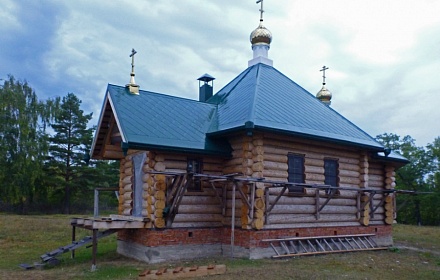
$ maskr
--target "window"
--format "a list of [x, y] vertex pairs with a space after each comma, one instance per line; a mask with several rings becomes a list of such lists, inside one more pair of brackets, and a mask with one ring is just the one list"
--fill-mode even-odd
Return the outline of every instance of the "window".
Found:
[[194, 174], [194, 173], [198, 174], [202, 173], [202, 160], [198, 159], [188, 159], [187, 162], [187, 171], [189, 175], [187, 180], [190, 180], [188, 187], [189, 192], [190, 191], [202, 191], [201, 182], [199, 178], [195, 178], [190, 174]]
[[[288, 157], [288, 182], [293, 183], [301, 183], [301, 184], [305, 182], [304, 165], [304, 157], [303, 155], [293, 154], [289, 154]], [[295, 186], [289, 185], [289, 192], [303, 193], [304, 192], [304, 188], [299, 186]]]
[[[338, 169], [338, 161], [334, 159], [324, 159], [324, 166], [325, 184], [330, 186], [335, 187], [339, 186]], [[330, 190], [327, 190], [327, 193], [330, 193]]]

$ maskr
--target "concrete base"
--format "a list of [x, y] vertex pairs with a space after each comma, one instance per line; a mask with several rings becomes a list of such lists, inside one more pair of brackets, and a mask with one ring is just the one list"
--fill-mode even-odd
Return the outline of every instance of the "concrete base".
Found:
[[188, 245], [168, 246], [150, 247], [134, 243], [117, 240], [117, 252], [122, 255], [148, 263], [158, 263], [167, 261], [171, 261], [217, 257], [221, 256], [226, 257], [253, 259], [269, 258], [274, 255], [273, 248], [255, 248], [249, 249], [238, 246], [234, 246], [234, 251], [231, 253], [231, 246], [218, 244], [210, 245]]
[[154, 247], [150, 247], [130, 242], [118, 240], [117, 243], [117, 252], [122, 255], [149, 263], [157, 263], [167, 261], [173, 261], [185, 259], [196, 259], [219, 256], [222, 256], [222, 249], [220, 244], [200, 245], [175, 245]]

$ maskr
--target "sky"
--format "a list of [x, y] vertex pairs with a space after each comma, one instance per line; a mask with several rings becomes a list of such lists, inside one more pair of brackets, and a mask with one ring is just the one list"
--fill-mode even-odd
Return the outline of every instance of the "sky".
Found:
[[[252, 56], [249, 34], [258, 26], [260, 5], [253, 0], [158, 0], [0, 0], [0, 79], [6, 79], [9, 74], [22, 81], [26, 80], [42, 100], [65, 95], [72, 92], [82, 100], [82, 109], [87, 113], [93, 112], [92, 126], [97, 124], [107, 84], [125, 85], [129, 82], [131, 69], [131, 48], [136, 49], [135, 61], [136, 83], [144, 90], [193, 99], [198, 99], [198, 78], [206, 72], [215, 77], [214, 92], [219, 90], [245, 69]], [[373, 137], [386, 132], [414, 138], [418, 146], [424, 146], [440, 136], [440, 1], [436, 0], [264, 0], [264, 24], [272, 33], [273, 39], [269, 53], [273, 66], [314, 95], [320, 90], [322, 81], [321, 67], [326, 64], [326, 86], [333, 93], [332, 107]]]

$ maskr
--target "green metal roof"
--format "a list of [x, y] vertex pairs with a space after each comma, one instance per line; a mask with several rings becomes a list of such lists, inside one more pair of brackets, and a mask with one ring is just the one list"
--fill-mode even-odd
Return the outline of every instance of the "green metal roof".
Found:
[[383, 146], [355, 125], [331, 108], [325, 105], [307, 91], [271, 66], [261, 64], [257, 64], [245, 70], [206, 102], [202, 102], [141, 90], [138, 95], [131, 94], [126, 87], [108, 84], [107, 95], [118, 124], [124, 147], [144, 149], [155, 149], [207, 154], [230, 155], [231, 149], [225, 138], [229, 133], [237, 131], [268, 131], [311, 139], [362, 147], [372, 151], [384, 151]]
[[229, 145], [224, 141], [207, 138], [206, 133], [210, 124], [216, 109], [215, 105], [177, 97], [140, 90], [139, 95], [135, 95], [130, 93], [127, 88], [109, 84], [107, 89], [107, 93], [120, 130], [123, 141], [127, 147], [134, 148], [151, 148], [163, 150], [211, 154], [222, 154], [229, 155], [230, 151]]
[[207, 102], [218, 105], [217, 115], [209, 130], [209, 135], [220, 135], [231, 131], [243, 129], [252, 130], [274, 131], [279, 133], [295, 135], [302, 137], [365, 147], [375, 150], [383, 150], [383, 146], [366, 133], [330, 107], [326, 106], [313, 95], [274, 68], [264, 64], [257, 64], [248, 68], [222, 89]]

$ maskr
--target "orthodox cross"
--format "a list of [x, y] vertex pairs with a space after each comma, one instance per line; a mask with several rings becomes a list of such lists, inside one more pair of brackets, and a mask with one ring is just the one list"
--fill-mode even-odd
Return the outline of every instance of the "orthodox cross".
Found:
[[329, 68], [325, 66], [324, 65], [320, 71], [324, 72], [323, 73], [323, 77], [322, 75], [323, 79], [323, 85], [327, 84], [325, 82], [326, 76], [325, 75], [325, 71], [329, 69]]
[[134, 55], [137, 53], [134, 48], [133, 48], [129, 57], [133, 58], [132, 59], [132, 64], [131, 62], [132, 68], [132, 72], [134, 72]]
[[260, 21], [263, 21], [263, 15], [264, 11], [263, 6], [263, 0], [257, 0], [256, 2], [257, 4], [261, 3], [261, 8], [259, 9], [260, 13]]

